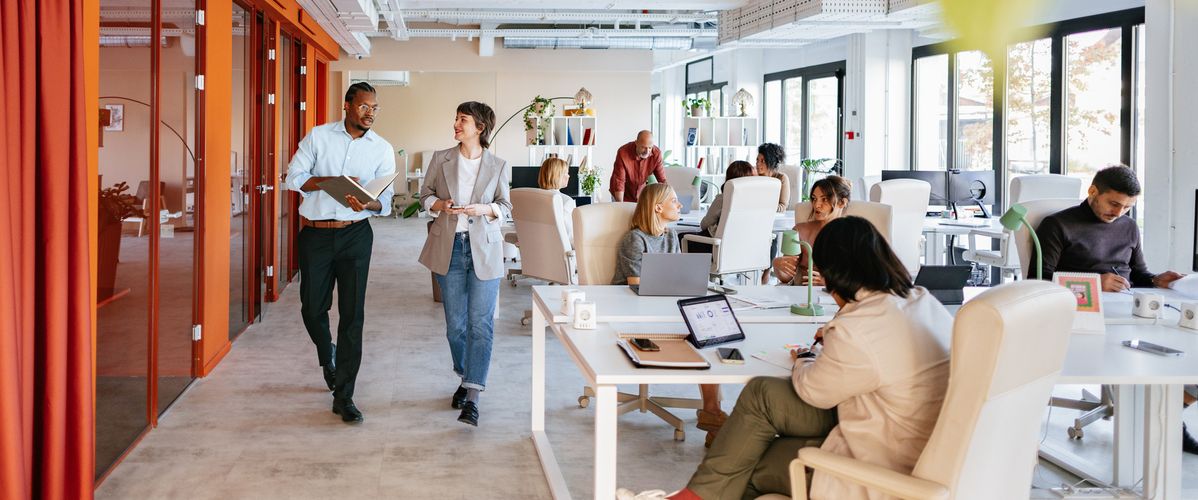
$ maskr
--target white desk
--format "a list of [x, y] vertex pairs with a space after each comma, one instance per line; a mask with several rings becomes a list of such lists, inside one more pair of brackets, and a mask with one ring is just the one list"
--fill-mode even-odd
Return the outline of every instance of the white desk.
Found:
[[[682, 214], [677, 222], [671, 223], [670, 226], [679, 232], [699, 232], [699, 223], [706, 214], [706, 210], [693, 210], [686, 214]], [[781, 232], [787, 230], [792, 229], [795, 224], [795, 212], [792, 210], [775, 214], [774, 227], [774, 232]]]
[[[615, 479], [615, 431], [616, 383], [693, 383], [670, 378], [677, 376], [695, 376], [695, 371], [635, 369], [614, 345], [615, 339], [610, 329], [581, 332], [575, 337], [566, 334], [573, 329], [563, 326], [572, 319], [560, 313], [561, 290], [568, 288], [585, 291], [587, 300], [596, 302], [597, 320], [604, 329], [611, 323], [681, 323], [682, 319], [676, 303], [679, 297], [640, 297], [625, 286], [533, 286], [531, 427], [534, 444], [554, 498], [569, 499], [570, 495], [545, 431], [545, 380], [546, 368], [545, 331], [550, 325], [588, 381], [596, 390], [596, 429], [595, 498], [614, 499]], [[789, 308], [737, 310], [737, 316], [742, 324], [806, 324], [810, 326], [789, 330], [800, 339], [812, 337], [816, 328], [831, 319], [837, 308], [831, 297], [817, 290], [817, 302], [824, 305], [826, 316], [807, 317], [790, 314]], [[806, 303], [807, 287], [744, 286], [734, 288], [744, 295]], [[706, 375], [717, 377], [702, 383], [741, 383], [752, 377], [751, 371], [739, 375], [713, 366]], [[612, 344], [611, 349], [592, 350], [579, 337], [592, 336], [601, 331], [607, 331]], [[627, 382], [629, 373], [648, 376], [645, 381]], [[749, 370], [757, 364], [747, 360], [745, 366]], [[615, 358], [624, 363], [600, 363]], [[597, 367], [613, 368], [610, 373]], [[601, 373], [605, 374], [600, 383], [597, 379]], [[667, 382], [657, 382], [659, 375]], [[746, 331], [757, 331], [746, 326]]]
[[943, 265], [946, 261], [946, 253], [947, 247], [945, 239], [950, 236], [966, 236], [973, 230], [978, 229], [999, 232], [1003, 229], [997, 217], [985, 218], [962, 219], [962, 223], [979, 223], [983, 225], [968, 226], [964, 225], [955, 225], [954, 220], [934, 217], [924, 218], [923, 231], [926, 241], [924, 248], [924, 265]]

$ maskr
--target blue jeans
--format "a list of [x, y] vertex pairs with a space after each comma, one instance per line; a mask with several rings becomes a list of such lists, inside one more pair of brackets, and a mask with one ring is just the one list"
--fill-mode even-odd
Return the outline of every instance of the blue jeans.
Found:
[[452, 357], [454, 372], [462, 378], [461, 386], [470, 389], [484, 390], [488, 374], [493, 342], [493, 318], [501, 279], [480, 280], [475, 273], [469, 239], [467, 233], [458, 233], [455, 239], [449, 267], [446, 275], [434, 274], [440, 286], [447, 329], [446, 333]]

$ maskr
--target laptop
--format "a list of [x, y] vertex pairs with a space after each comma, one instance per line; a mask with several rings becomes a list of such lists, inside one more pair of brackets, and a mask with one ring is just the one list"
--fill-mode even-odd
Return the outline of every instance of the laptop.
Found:
[[967, 285], [972, 270], [972, 266], [922, 266], [919, 271], [914, 284], [928, 289], [929, 293], [945, 305], [960, 305], [964, 302], [963, 288]]
[[745, 334], [726, 296], [720, 294], [715, 295], [678, 300], [678, 306], [687, 326], [689, 332], [688, 339], [695, 347], [701, 348], [745, 340]]
[[672, 296], [693, 297], [706, 295], [712, 255], [708, 253], [646, 253], [642, 257], [640, 285], [629, 285], [634, 292], [642, 296]]

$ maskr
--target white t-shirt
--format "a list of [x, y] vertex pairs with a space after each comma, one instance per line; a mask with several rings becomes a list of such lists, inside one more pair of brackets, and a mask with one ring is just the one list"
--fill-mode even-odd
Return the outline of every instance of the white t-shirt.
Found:
[[[458, 185], [456, 190], [461, 200], [454, 200], [457, 205], [464, 206], [468, 204], [473, 198], [473, 191], [481, 167], [482, 155], [475, 159], [470, 159], [463, 155], [459, 151], [457, 168], [459, 169], [457, 181]], [[455, 232], [464, 232], [468, 230], [469, 218], [464, 215], [458, 217]]]

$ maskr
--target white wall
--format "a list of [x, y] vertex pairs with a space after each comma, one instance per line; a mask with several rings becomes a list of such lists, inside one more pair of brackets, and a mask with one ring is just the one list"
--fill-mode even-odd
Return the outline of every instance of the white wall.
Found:
[[1198, 186], [1198, 134], [1198, 125], [1192, 117], [1198, 115], [1198, 102], [1189, 95], [1198, 85], [1198, 66], [1188, 51], [1198, 44], [1198, 7], [1169, 0], [1148, 0], [1146, 7], [1146, 144], [1144, 197], [1153, 201], [1146, 204], [1144, 242], [1146, 260], [1149, 268], [1157, 272], [1168, 268], [1184, 273], [1193, 271], [1195, 190]]
[[[402, 42], [377, 38], [372, 48], [373, 56], [362, 60], [348, 59], [331, 63], [330, 116], [341, 119], [342, 100], [345, 89], [344, 72], [354, 70], [407, 70], [411, 72], [411, 85], [407, 87], [380, 87], [378, 99], [382, 110], [374, 129], [396, 147], [406, 149], [410, 156], [409, 169], [421, 165], [419, 152], [453, 147], [452, 126], [456, 106], [464, 101], [475, 100], [489, 104], [496, 112], [497, 126], [539, 94], [544, 97], [572, 96], [583, 86], [593, 94], [597, 118], [596, 143], [592, 162], [609, 172], [618, 147], [634, 139], [637, 132], [650, 127], [650, 84], [651, 52], [635, 50], [507, 50], [497, 45], [493, 57], [478, 57], [478, 41], [418, 40]], [[492, 151], [512, 165], [525, 165], [530, 161], [520, 112], [493, 140]], [[560, 113], [560, 108], [572, 101], [554, 101]]]

